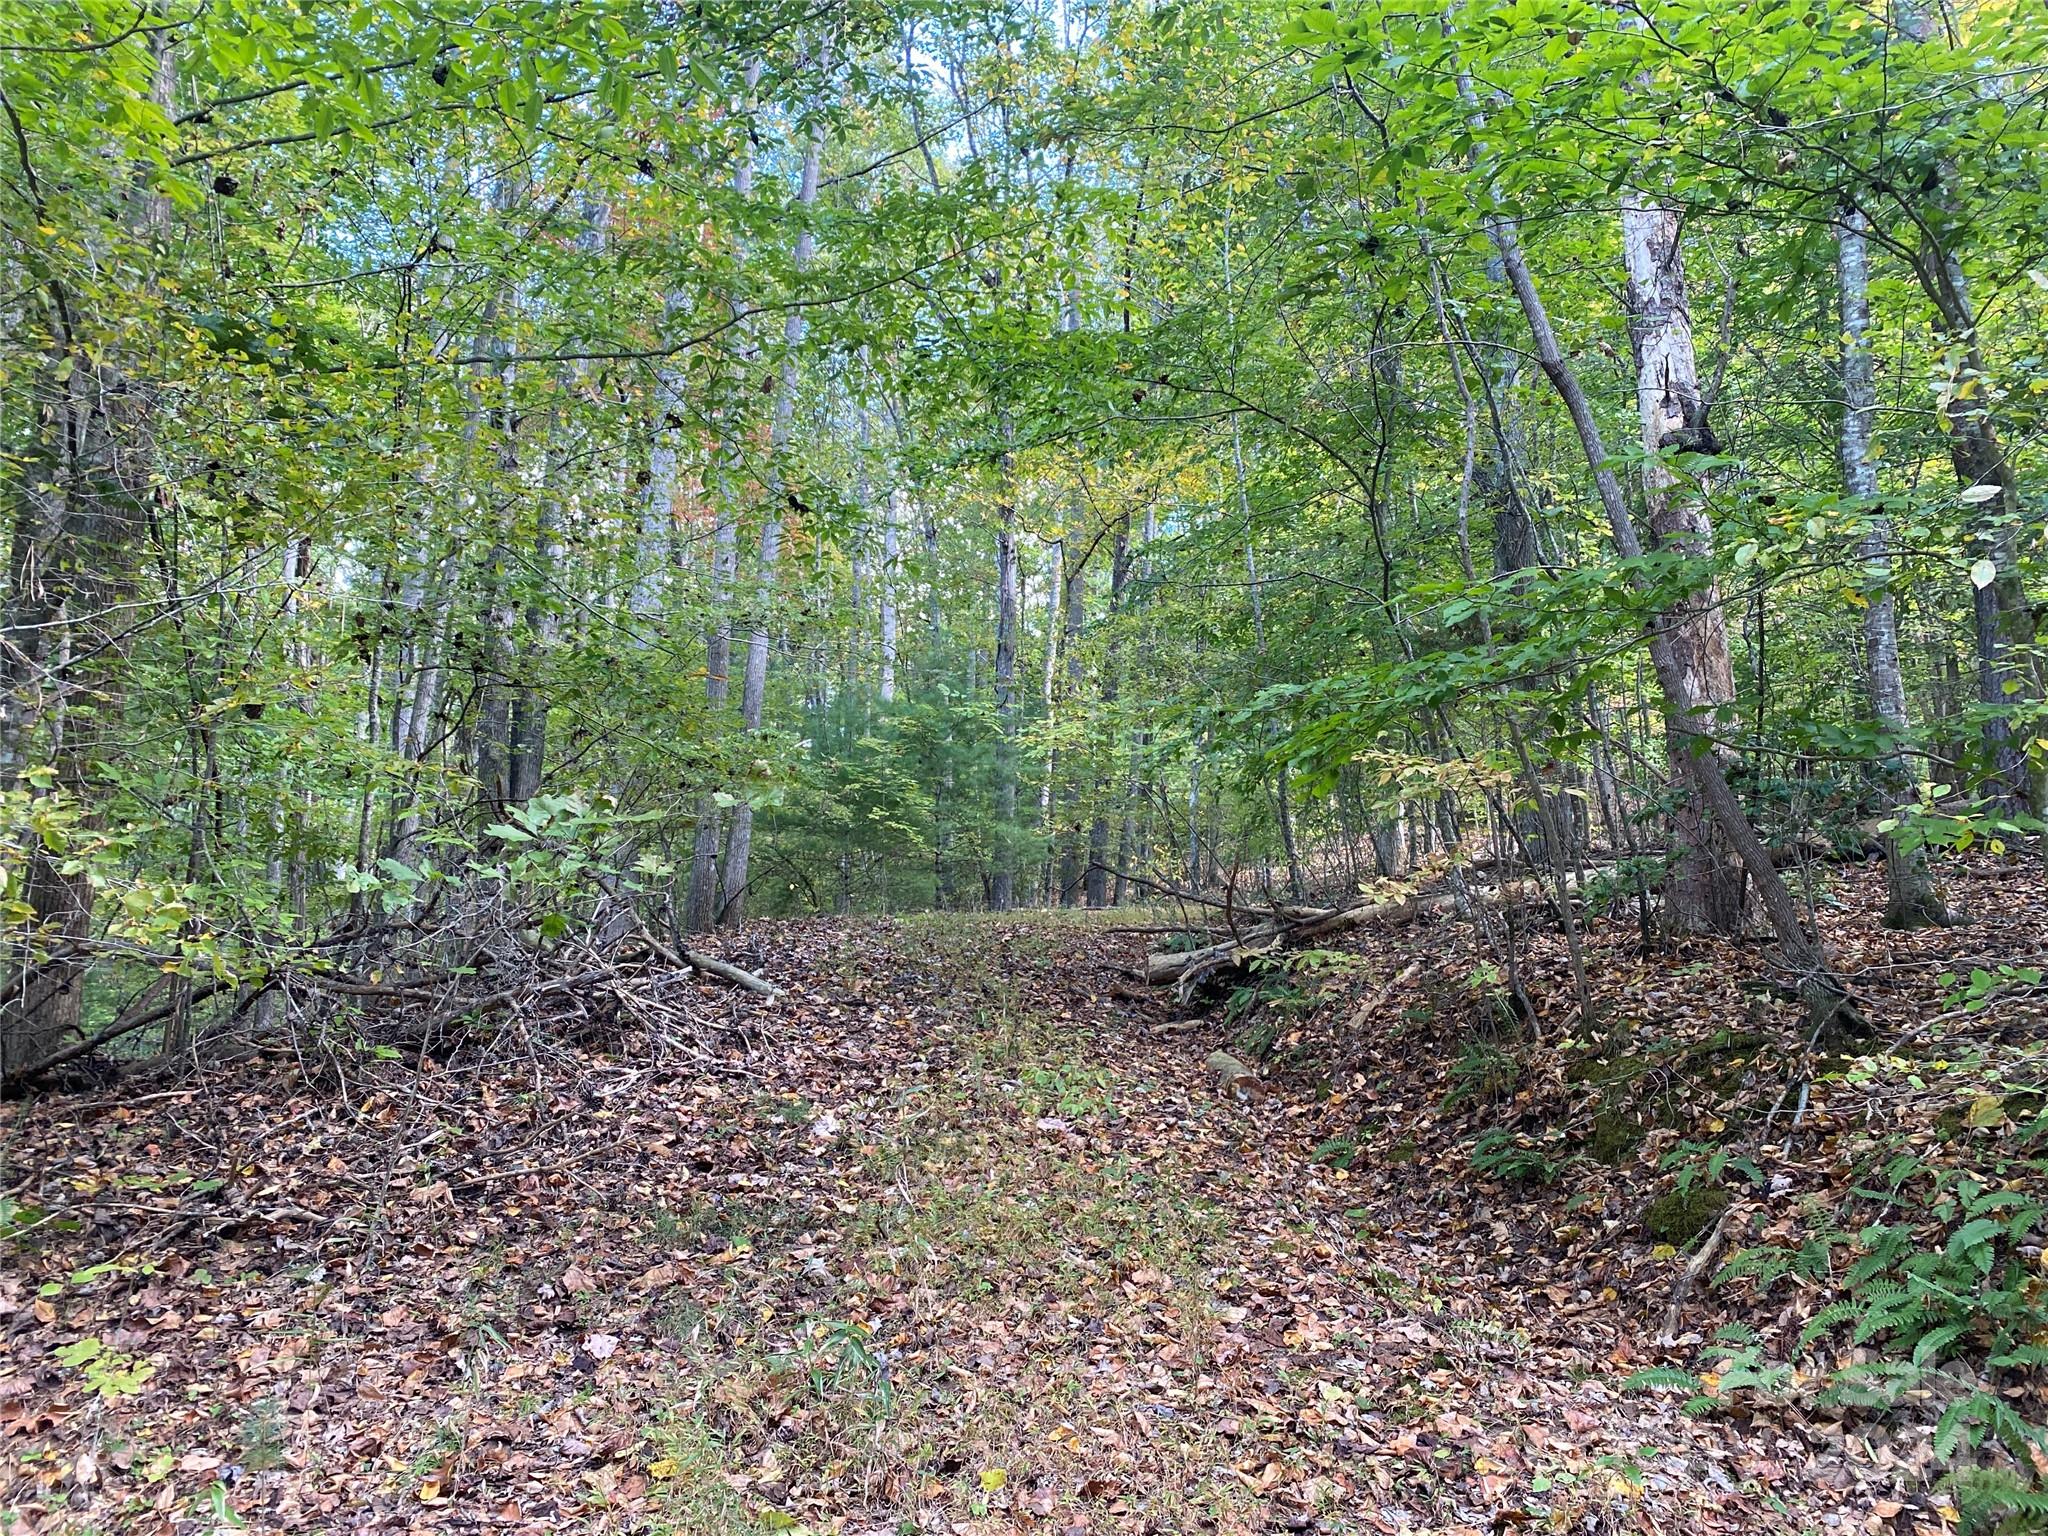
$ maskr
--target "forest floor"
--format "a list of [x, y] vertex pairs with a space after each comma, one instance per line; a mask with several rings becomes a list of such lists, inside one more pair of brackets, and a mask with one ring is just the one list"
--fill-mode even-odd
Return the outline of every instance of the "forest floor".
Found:
[[[692, 983], [693, 1038], [625, 1036], [603, 1052], [544, 1045], [508, 1027], [488, 1050], [457, 1062], [255, 1060], [154, 1092], [56, 1094], [7, 1111], [7, 1186], [18, 1231], [0, 1278], [0, 1427], [14, 1532], [374, 1531], [1001, 1532], [1942, 1531], [1952, 1518], [1939, 1496], [1916, 1492], [1911, 1440], [1796, 1413], [1687, 1417], [1672, 1396], [1624, 1390], [1631, 1372], [1694, 1352], [1651, 1342], [1684, 1261], [1640, 1232], [1641, 1206], [1658, 1188], [1659, 1130], [1615, 1167], [1561, 1154], [1554, 1180], [1482, 1179], [1468, 1160], [1473, 1115], [1558, 1133], [1581, 1103], [1564, 1055], [1519, 1080], [1460, 1095], [1454, 1059], [1477, 961], [1449, 926], [1365, 936], [1330, 984], [1234, 1010], [1275, 1062], [1272, 1095], [1240, 1103], [1203, 1065], [1227, 1030], [1221, 1014], [1189, 1019], [1128, 979], [1146, 942], [1079, 915], [763, 924], [737, 954], [789, 988], [775, 1003]], [[1756, 1025], [1756, 946], [1641, 959], [1619, 921], [1594, 935], [1599, 973], [1643, 1031]], [[1969, 896], [2004, 903], [2003, 922], [1889, 942], [1865, 922], [1870, 872], [1844, 874], [1838, 939], [1863, 988], [1933, 996], [1931, 960], [1987, 947], [2040, 952], [2043, 921], [2002, 898], [1995, 868]], [[1423, 971], [1356, 1033], [1350, 1010], [1418, 955]], [[1529, 985], [1564, 1008], [1553, 937], [1530, 946]], [[1686, 1323], [1704, 1329], [1719, 1301], [1701, 1287]], [[1826, 1137], [1828, 1105], [1815, 1101], [1800, 1134]], [[1352, 1048], [1360, 1069], [1330, 1077], [1330, 1054]]]

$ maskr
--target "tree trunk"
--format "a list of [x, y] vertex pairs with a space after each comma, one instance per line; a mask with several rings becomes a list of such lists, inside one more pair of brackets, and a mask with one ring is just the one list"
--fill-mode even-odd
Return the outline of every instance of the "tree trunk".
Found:
[[1056, 740], [1058, 709], [1055, 687], [1062, 638], [1061, 613], [1065, 573], [1065, 539], [1055, 539], [1051, 544], [1045, 608], [1045, 640], [1041, 692], [1041, 704], [1047, 744], [1039, 795], [1038, 832], [1043, 859], [1037, 900], [1047, 906], [1055, 900], [1057, 830], [1053, 815], [1053, 795], [1058, 756]]
[[518, 504], [513, 488], [518, 468], [513, 400], [514, 370], [509, 362], [500, 368], [500, 399], [496, 431], [498, 482], [493, 488], [499, 500], [494, 537], [483, 568], [481, 669], [473, 761], [480, 805], [488, 817], [501, 818], [511, 797], [512, 639], [518, 609], [513, 594], [510, 552]]
[[1017, 790], [1017, 738], [1016, 661], [1020, 600], [1012, 439], [1015, 430], [1007, 407], [1001, 413], [1002, 450], [998, 462], [997, 613], [994, 667], [994, 692], [999, 731], [996, 747], [996, 792], [993, 869], [989, 884], [989, 906], [996, 911], [1009, 910], [1013, 904], [1015, 860], [1014, 833]]
[[[1845, 491], [1867, 509], [1871, 524], [1859, 548], [1868, 592], [1864, 618], [1867, 700], [1881, 734], [1877, 778], [1893, 811], [1913, 802], [1915, 786], [1904, 748], [1911, 729], [1901, 668], [1895, 599], [1890, 588], [1893, 575], [1889, 518], [1880, 504], [1878, 476], [1871, 450], [1876, 401], [1870, 340], [1867, 223], [1860, 211], [1845, 212], [1838, 230], [1837, 265], [1843, 347], [1841, 365], [1844, 406], [1840, 445]], [[1905, 848], [1894, 834], [1884, 838], [1888, 896], [1885, 924], [1896, 929], [1948, 924], [1949, 915], [1935, 889], [1922, 848]]]
[[[523, 658], [514, 703], [511, 751], [511, 787], [514, 803], [523, 805], [538, 792], [544, 775], [549, 698], [540, 681], [561, 630], [555, 590], [562, 576], [564, 510], [570, 493], [567, 488], [586, 442], [570, 404], [563, 413], [568, 423], [556, 422], [546, 450], [536, 525], [533, 578], [524, 615], [526, 633]], [[604, 252], [609, 232], [609, 207], [593, 201], [584, 207], [584, 227], [576, 239], [577, 250], [587, 258]], [[586, 394], [587, 363], [571, 363], [563, 392], [570, 403]]]
[[[534, 550], [533, 586], [528, 594], [524, 617], [526, 635], [512, 709], [509, 775], [511, 803], [522, 806], [539, 792], [545, 768], [548, 697], [538, 683], [557, 640], [559, 617], [550, 588], [560, 575], [557, 569], [561, 556], [561, 492], [551, 484], [541, 487]], [[558, 465], [555, 474], [567, 475], [568, 471]]]
[[[652, 641], [658, 628], [666, 588], [680, 482], [681, 459], [678, 447], [686, 376], [680, 362], [665, 362], [656, 374], [652, 405], [653, 427], [645, 487], [634, 541], [628, 610], [638, 622], [643, 644]], [[680, 295], [671, 297], [670, 310], [680, 309]], [[719, 516], [728, 515], [722, 503]]]
[[[1621, 217], [1628, 286], [1629, 327], [1637, 378], [1637, 403], [1645, 460], [1643, 476], [1647, 517], [1654, 546], [1703, 563], [1713, 559], [1713, 529], [1703, 497], [1659, 456], [1674, 449], [1710, 454], [1716, 450], [1699, 385], [1682, 258], [1679, 210], [1625, 194]], [[1674, 775], [1691, 788], [1682, 793], [1672, 821], [1676, 864], [1666, 885], [1667, 910], [1676, 927], [1689, 932], [1735, 933], [1741, 930], [1745, 908], [1744, 869], [1702, 803], [1693, 756], [1703, 745], [1719, 754], [1722, 773], [1734, 764], [1732, 755], [1712, 742], [1718, 715], [1735, 701], [1731, 651], [1717, 586], [1710, 578], [1699, 590], [1679, 599], [1664, 613], [1663, 627], [1680, 692], [1670, 701], [1687, 719], [1683, 729], [1666, 737]]]
[[900, 533], [905, 496], [900, 486], [892, 483], [887, 493], [882, 531], [882, 558], [879, 576], [880, 602], [880, 669], [879, 698], [884, 705], [895, 702], [899, 644], [899, 621], [897, 588]]
[[[803, 309], [791, 309], [784, 322], [785, 354], [777, 383], [766, 482], [767, 499], [757, 559], [757, 608], [747, 641], [742, 682], [741, 727], [750, 739], [760, 731], [764, 708], [770, 634], [783, 530], [783, 465], [795, 409], [799, 370], [798, 353], [807, 332]], [[721, 883], [720, 926], [735, 927], [742, 925], [750, 870], [753, 805], [742, 795], [733, 807]], [[799, 230], [794, 243], [793, 266], [799, 280], [809, 268], [816, 245], [809, 218], [817, 199], [824, 126], [822, 118], [812, 130], [803, 158], [798, 192]], [[822, 54], [816, 62], [822, 79], [830, 64]]]
[[[1111, 632], [1101, 683], [1101, 696], [1106, 716], [1114, 729], [1116, 716], [1115, 706], [1121, 690], [1123, 656], [1120, 620], [1131, 564], [1129, 515], [1124, 516], [1119, 526], [1113, 549], [1109, 609]], [[1105, 801], [1108, 791], [1107, 774], [1097, 774], [1094, 787], [1097, 805], [1089, 830], [1084, 888], [1086, 905], [1093, 909], [1111, 904], [1110, 827]], [[1119, 853], [1117, 879], [1120, 886], [1124, 855]], [[1129, 824], [1130, 811], [1125, 809], [1125, 827]]]
[[[0, 789], [17, 789], [39, 754], [54, 772], [29, 787], [34, 799], [64, 795], [88, 825], [94, 819], [89, 797], [95, 765], [119, 750], [112, 731], [124, 708], [123, 671], [133, 619], [122, 611], [132, 589], [136, 558], [159, 491], [155, 484], [154, 391], [114, 362], [90, 355], [73, 328], [77, 299], [52, 278], [36, 291], [49, 302], [42, 318], [49, 362], [34, 375], [35, 445], [19, 467], [5, 615], [4, 704], [0, 704]], [[29, 857], [22, 895], [32, 915], [11, 938], [8, 971], [19, 978], [12, 1002], [0, 1007], [0, 1075], [46, 1056], [81, 1025], [95, 894], [89, 870], [73, 870], [39, 841]], [[167, 196], [138, 189], [132, 233], [140, 244], [155, 247], [169, 235], [171, 207]], [[152, 101], [168, 115], [172, 107], [176, 77], [172, 32], [152, 28]], [[39, 219], [46, 216], [33, 180], [27, 188]]]
[[[2036, 619], [2019, 571], [2019, 537], [2027, 519], [2016, 476], [1993, 418], [1991, 377], [1981, 351], [1975, 308], [1957, 244], [1962, 223], [1956, 207], [1954, 166], [1937, 161], [1928, 205], [1917, 218], [1924, 236], [1913, 264], [1917, 279], [1940, 316], [1952, 347], [1952, 376], [1940, 397], [1952, 464], [1965, 493], [1974, 496], [1968, 552], [1972, 555], [1973, 625], [1986, 773], [1981, 787], [2008, 810], [2027, 804], [2037, 813], [2048, 811], [2048, 778], [2029, 774], [2026, 749], [2015, 737], [2011, 711], [2027, 699], [2027, 679], [2015, 667], [2012, 655], [2030, 652], [2037, 634]], [[1923, 45], [1933, 36], [1933, 17], [1911, 0], [1894, 0], [1891, 22], [1912, 42]], [[2035, 661], [2032, 680], [2038, 693], [2042, 677]], [[1978, 574], [1988, 564], [1987, 580]]]
[[[509, 359], [516, 350], [506, 337], [516, 321], [516, 303], [494, 294], [485, 311], [486, 338], [478, 352], [498, 360], [489, 368], [496, 393], [483, 412], [491, 428], [495, 473], [483, 500], [494, 503], [492, 540], [481, 575], [478, 699], [472, 757], [479, 807], [486, 819], [502, 819], [511, 796], [511, 743], [513, 635], [519, 609], [513, 588], [511, 553], [521, 500], [517, 486], [519, 470], [518, 416], [515, 406], [516, 364]], [[492, 194], [492, 210], [509, 224], [518, 190], [511, 172], [500, 177]]]
[[[392, 747], [406, 766], [402, 806], [394, 812], [390, 845], [393, 858], [409, 865], [414, 863], [424, 795], [424, 762], [434, 743], [442, 686], [454, 632], [454, 592], [460, 566], [459, 545], [453, 541], [424, 589], [422, 612], [425, 628], [415, 648], [410, 689], [395, 716]], [[306, 546], [294, 571], [288, 571], [287, 579], [305, 580], [310, 568], [310, 546]]]
[[2025, 751], [2013, 732], [2012, 711], [2029, 690], [2012, 657], [2030, 649], [2037, 634], [2033, 611], [2019, 574], [2019, 534], [2027, 518], [2016, 477], [1989, 409], [1988, 373], [1977, 342], [1974, 311], [1960, 266], [1951, 255], [1924, 250], [1916, 265], [1959, 350], [1954, 379], [1944, 391], [1942, 410], [1954, 472], [1966, 493], [1976, 497], [1971, 524], [1973, 626], [1986, 772], [1984, 786], [1990, 796], [2012, 809], [2040, 798], [2040, 786], [2030, 786]]
[[[1488, 449], [1481, 455], [1475, 478], [1475, 489], [1493, 513], [1492, 567], [1496, 576], [1508, 576], [1543, 564], [1534, 512], [1522, 490], [1526, 450], [1519, 389], [1521, 357], [1516, 348], [1497, 348], [1497, 371], [1489, 382], [1482, 366], [1480, 373], [1492, 422]], [[1505, 284], [1497, 255], [1488, 262], [1489, 277], [1497, 284]]]
[[[705, 632], [705, 693], [708, 718], [714, 730], [721, 727], [730, 692], [732, 622], [731, 605], [737, 574], [737, 494], [744, 477], [742, 462], [745, 421], [738, 407], [730, 407], [724, 415], [715, 451], [713, 547], [707, 601], [713, 617]], [[706, 787], [697, 797], [690, 863], [681, 916], [684, 931], [701, 934], [714, 928], [718, 919], [719, 853], [724, 831], [720, 792]], [[744, 67], [743, 78], [748, 125], [737, 150], [733, 175], [733, 199], [743, 207], [751, 197], [755, 178], [751, 116], [763, 62], [755, 58]], [[672, 518], [676, 471], [673, 460], [652, 467], [666, 472], [668, 483], [651, 523], [664, 549]], [[649, 519], [642, 515], [643, 569], [648, 552]], [[751, 328], [743, 328], [742, 356], [752, 356]], [[650, 495], [663, 487], [658, 472], [650, 485]]]
[[[1700, 725], [1690, 700], [1693, 685], [1682, 646], [1673, 639], [1671, 617], [1659, 614], [1647, 628], [1648, 648], [1662, 693], [1667, 732], [1677, 740], [1679, 761], [1688, 762], [1705, 808], [1757, 887], [1783, 958], [1795, 974], [1797, 989], [1820, 1027], [1830, 1025], [1851, 1009], [1817, 942], [1802, 927], [1795, 904], [1729, 784], [1710, 742], [1697, 735]], [[1571, 416], [1618, 552], [1624, 560], [1640, 560], [1643, 548], [1584, 390], [1559, 346], [1547, 312], [1531, 278], [1514, 223], [1497, 213], [1484, 220], [1531, 332], [1539, 364]], [[1469, 82], [1461, 81], [1461, 91], [1470, 106], [1475, 101]]]
[[[1254, 528], [1241, 441], [1241, 425], [1237, 414], [1231, 416], [1231, 440], [1234, 483], [1239, 512], [1244, 524], [1244, 548], [1249, 606], [1253, 625], [1257, 666], [1256, 683], [1262, 687], [1267, 681], [1267, 654], [1262, 582], [1256, 556]], [[1275, 772], [1272, 786], [1277, 823], [1288, 868], [1290, 896], [1298, 902], [1305, 895], [1305, 882], [1296, 844], [1287, 771], [1284, 766]]]
[[[1078, 905], [1084, 898], [1086, 847], [1080, 822], [1079, 785], [1081, 764], [1069, 764], [1066, 783], [1061, 796], [1063, 809], [1060, 832], [1063, 851], [1060, 864], [1059, 897], [1062, 906]], [[1086, 557], [1068, 563], [1064, 585], [1064, 644], [1068, 710], [1079, 714], [1086, 673], [1081, 649], [1085, 622]]]
[[[708, 717], [717, 723], [729, 699], [732, 631], [730, 605], [737, 564], [737, 538], [732, 506], [734, 492], [730, 476], [722, 474], [712, 564], [710, 600], [715, 617], [706, 634], [706, 700]], [[698, 797], [690, 873], [686, 893], [684, 924], [689, 932], [705, 932], [715, 927], [718, 914], [718, 855], [721, 838], [722, 809], [717, 791], [707, 789]]]

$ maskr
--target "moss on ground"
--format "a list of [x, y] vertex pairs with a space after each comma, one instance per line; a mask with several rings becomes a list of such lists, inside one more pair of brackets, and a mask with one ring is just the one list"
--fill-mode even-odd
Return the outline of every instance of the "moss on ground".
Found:
[[1694, 1187], [1674, 1191], [1656, 1200], [1645, 1210], [1643, 1218], [1645, 1230], [1655, 1240], [1682, 1248], [1711, 1228], [1731, 1202], [1731, 1197], [1725, 1190]]

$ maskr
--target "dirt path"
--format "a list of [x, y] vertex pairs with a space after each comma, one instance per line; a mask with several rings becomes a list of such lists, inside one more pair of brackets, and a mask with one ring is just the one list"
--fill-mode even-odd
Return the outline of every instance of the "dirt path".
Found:
[[[79, 1220], [0, 1281], [10, 1336], [0, 1415], [17, 1455], [11, 1499], [24, 1531], [423, 1530], [738, 1532], [1371, 1532], [1824, 1530], [1858, 1523], [1814, 1504], [1788, 1509], [1790, 1451], [1618, 1386], [1643, 1361], [1600, 1298], [1535, 1313], [1460, 1247], [1439, 1246], [1440, 1211], [1382, 1209], [1373, 1169], [1320, 1163], [1308, 1101], [1225, 1099], [1201, 1065], [1210, 1042], [1115, 994], [1128, 944], [1077, 925], [947, 920], [781, 933], [789, 995], [769, 1010], [705, 989], [705, 1038], [386, 1078], [372, 1092], [310, 1099], [286, 1071], [221, 1081], [135, 1109], [51, 1101], [25, 1128], [26, 1190]], [[174, 1201], [199, 1213], [183, 1226], [120, 1216]]]
[[1336, 1169], [1317, 1159], [1309, 1105], [1277, 1096], [1251, 1106], [1222, 1095], [1204, 1064], [1204, 1035], [1162, 1029], [1113, 995], [1114, 976], [1085, 964], [1086, 944], [1024, 932], [973, 939], [950, 966], [1001, 979], [987, 1001], [938, 1027], [952, 1036], [940, 1088], [886, 1084], [869, 1134], [912, 1150], [896, 1165], [904, 1222], [863, 1257], [901, 1275], [907, 1291], [880, 1310], [877, 1335], [911, 1340], [897, 1368], [955, 1378], [972, 1432], [957, 1453], [963, 1466], [1003, 1467], [1007, 1505], [1065, 1529], [1457, 1531], [1528, 1522], [1575, 1530], [1802, 1529], [1809, 1524], [1774, 1498], [1784, 1469], [1768, 1455], [1617, 1384], [1640, 1365], [1612, 1327], [1529, 1335], [1514, 1291], [1454, 1270], [1427, 1238], [1434, 1213], [1418, 1212], [1411, 1228], [1375, 1226], [1371, 1168]]

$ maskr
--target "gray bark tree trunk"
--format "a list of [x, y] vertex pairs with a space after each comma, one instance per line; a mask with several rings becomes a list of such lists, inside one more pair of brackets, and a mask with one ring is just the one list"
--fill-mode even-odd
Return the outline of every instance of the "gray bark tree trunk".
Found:
[[[1267, 680], [1267, 650], [1263, 603], [1263, 585], [1256, 557], [1253, 519], [1249, 501], [1239, 419], [1234, 413], [1231, 419], [1232, 462], [1237, 502], [1244, 525], [1244, 548], [1249, 602], [1253, 625], [1259, 684], [1263, 686]], [[1298, 902], [1305, 896], [1306, 886], [1294, 832], [1292, 804], [1286, 768], [1275, 771], [1272, 786], [1277, 822], [1288, 870], [1290, 896]]]
[[[1667, 730], [1677, 738], [1679, 760], [1689, 763], [1704, 806], [1756, 886], [1784, 961], [1794, 973], [1796, 987], [1820, 1027], [1853, 1012], [1817, 941], [1805, 932], [1794, 901], [1732, 789], [1689, 700], [1692, 686], [1682, 646], [1672, 639], [1673, 620], [1661, 614], [1652, 619], [1647, 631], [1648, 648], [1661, 691]], [[1526, 263], [1515, 224], [1496, 212], [1484, 221], [1528, 323], [1540, 367], [1567, 408], [1586, 459], [1618, 553], [1626, 560], [1641, 559], [1643, 547], [1608, 456], [1590, 403], [1570, 363], [1565, 359]], [[1470, 85], [1460, 82], [1469, 105], [1472, 100]]]
[[[1837, 232], [1837, 271], [1843, 346], [1841, 367], [1844, 408], [1839, 442], [1845, 491], [1867, 508], [1871, 524], [1858, 549], [1869, 590], [1864, 619], [1867, 700], [1884, 739], [1878, 759], [1878, 778], [1893, 810], [1914, 800], [1914, 783], [1904, 749], [1911, 727], [1901, 667], [1895, 599], [1890, 588], [1893, 572], [1889, 517], [1880, 505], [1878, 476], [1872, 448], [1876, 401], [1871, 347], [1867, 221], [1859, 211], [1845, 212]], [[1894, 834], [1884, 839], [1888, 897], [1885, 924], [1898, 929], [1947, 924], [1950, 915], [1937, 893], [1922, 848], [1904, 848]]]
[[991, 909], [1004, 912], [1013, 906], [1015, 865], [1014, 829], [1017, 793], [1017, 740], [1016, 657], [1021, 600], [1013, 480], [1012, 421], [1006, 408], [1001, 413], [1002, 451], [998, 460], [997, 609], [993, 684], [998, 724], [995, 769], [994, 865], [988, 886]]
[[880, 662], [879, 695], [882, 704], [895, 702], [899, 653], [899, 613], [897, 591], [900, 534], [905, 498], [902, 488], [893, 482], [886, 494], [882, 531], [881, 569], [878, 575], [879, 596]]
[[[741, 478], [737, 469], [745, 423], [735, 407], [724, 424], [715, 488], [716, 506], [708, 599], [714, 616], [706, 634], [706, 700], [708, 717], [715, 724], [721, 721], [729, 698], [732, 626], [730, 604], [737, 573], [736, 487]], [[698, 797], [690, 868], [685, 891], [683, 923], [687, 931], [700, 934], [714, 928], [718, 919], [719, 855], [723, 831], [720, 793], [707, 787]], [[733, 181], [735, 199], [743, 203], [753, 194], [754, 168], [750, 127], [738, 150]], [[749, 115], [763, 65], [757, 58], [745, 66], [744, 81]]]
[[[742, 679], [741, 728], [750, 739], [761, 730], [769, 656], [770, 629], [783, 531], [783, 459], [788, 446], [799, 377], [799, 352], [807, 329], [802, 309], [791, 309], [784, 322], [785, 354], [777, 383], [765, 489], [767, 498], [757, 558], [756, 613], [748, 634]], [[721, 874], [720, 926], [737, 927], [743, 923], [750, 870], [754, 806], [742, 795], [733, 806], [724, 868]], [[809, 218], [817, 199], [824, 127], [821, 119], [808, 138], [800, 175], [798, 201], [800, 227], [794, 243], [793, 266], [799, 278], [809, 269], [816, 245]], [[830, 70], [828, 51], [822, 49], [815, 63], [822, 81]]]
[[1055, 896], [1057, 830], [1053, 817], [1053, 795], [1057, 764], [1056, 729], [1059, 709], [1055, 685], [1062, 639], [1061, 612], [1066, 563], [1064, 539], [1055, 539], [1051, 544], [1044, 617], [1045, 639], [1041, 685], [1042, 717], [1047, 734], [1043, 777], [1040, 784], [1037, 827], [1042, 860], [1038, 898], [1041, 904], [1049, 904]]
[[[1986, 773], [1981, 784], [1991, 798], [2012, 809], [2027, 804], [2037, 813], [2048, 811], [2048, 766], [2030, 775], [2026, 751], [2015, 735], [2011, 711], [2031, 693], [2038, 698], [2046, 681], [2038, 657], [2023, 676], [2013, 656], [2032, 652], [2038, 625], [2019, 571], [2020, 535], [2028, 520], [2016, 476], [1992, 412], [1991, 377], [1982, 352], [1975, 307], [1958, 246], [1960, 220], [1955, 209], [1955, 167], [1938, 161], [1927, 207], [1915, 215], [1923, 236], [1912, 268], [1936, 310], [1956, 352], [1955, 374], [1940, 400], [1953, 468], [1973, 507], [1969, 551], [1973, 556], [1973, 627]], [[1910, 0], [1895, 0], [1890, 21], [1912, 43], [1927, 43], [1933, 35], [1934, 17]], [[1989, 562], [1989, 580], [1979, 580], [1974, 571], [1980, 562]]]
[[[1100, 691], [1105, 714], [1113, 731], [1116, 727], [1116, 705], [1121, 688], [1124, 659], [1120, 620], [1131, 567], [1130, 524], [1127, 513], [1119, 525], [1113, 550], [1108, 615], [1110, 626], [1109, 649], [1102, 672]], [[1112, 899], [1110, 861], [1110, 825], [1107, 810], [1107, 775], [1098, 773], [1095, 783], [1096, 809], [1089, 829], [1084, 887], [1086, 905], [1092, 909], [1109, 905]], [[1117, 880], [1121, 884], [1122, 857], [1120, 853]], [[1127, 803], [1124, 814], [1127, 827], [1131, 813]]]
[[[1063, 586], [1063, 642], [1067, 708], [1079, 711], [1086, 677], [1082, 646], [1085, 623], [1086, 557], [1068, 561]], [[1062, 850], [1059, 871], [1059, 901], [1064, 907], [1078, 904], [1084, 897], [1085, 854], [1079, 817], [1078, 767], [1069, 763], [1067, 781], [1061, 793], [1062, 810], [1060, 832]]]

